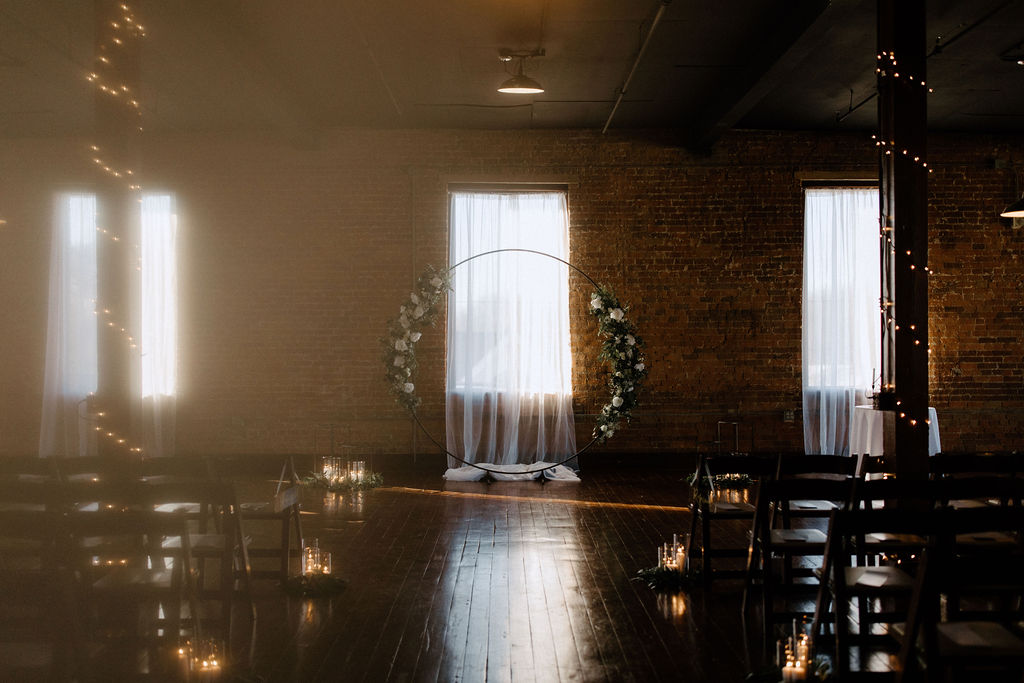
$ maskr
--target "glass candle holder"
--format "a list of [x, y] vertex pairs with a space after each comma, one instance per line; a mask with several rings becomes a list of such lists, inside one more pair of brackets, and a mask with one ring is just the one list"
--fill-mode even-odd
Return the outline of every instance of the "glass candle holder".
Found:
[[321, 560], [321, 551], [318, 545], [318, 539], [315, 539], [312, 546], [304, 546], [301, 561], [301, 571], [304, 576], [309, 576], [320, 572]]
[[679, 541], [678, 534], [674, 534], [672, 542], [663, 544], [659, 549], [658, 558], [658, 567], [680, 571], [684, 569], [686, 556], [684, 544]]
[[342, 457], [334, 456], [328, 456], [323, 458], [321, 475], [328, 484], [333, 485], [337, 484], [340, 480], [344, 478], [345, 474]]

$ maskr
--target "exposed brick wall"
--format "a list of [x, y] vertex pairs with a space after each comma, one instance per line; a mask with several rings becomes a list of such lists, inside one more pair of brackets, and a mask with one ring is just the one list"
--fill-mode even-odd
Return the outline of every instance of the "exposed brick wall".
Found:
[[[147, 185], [176, 192], [182, 219], [182, 354], [176, 442], [179, 453], [264, 454], [326, 450], [329, 434], [367, 454], [432, 450], [388, 395], [381, 374], [378, 340], [419, 271], [446, 262], [446, 183], [461, 180], [562, 180], [570, 183], [571, 262], [627, 300], [648, 344], [651, 373], [633, 424], [600, 451], [687, 451], [711, 435], [718, 419], [739, 420], [752, 429], [755, 448], [800, 448], [800, 293], [802, 273], [802, 173], [875, 174], [875, 150], [865, 135], [734, 132], [706, 156], [689, 153], [666, 136], [601, 135], [593, 131], [341, 131], [325, 136], [317, 149], [302, 150], [259, 136], [185, 138], [151, 141], [145, 151]], [[1019, 447], [1022, 442], [1022, 234], [996, 217], [1014, 193], [1012, 171], [992, 167], [994, 156], [1024, 163], [1024, 140], [943, 137], [931, 142], [931, 264], [937, 271], [931, 286], [932, 393], [946, 449]], [[46, 279], [52, 191], [88, 177], [87, 168], [71, 160], [80, 143], [24, 141], [0, 152], [3, 187], [0, 282], [7, 297], [0, 375], [0, 455], [36, 450], [45, 323]], [[594, 325], [586, 310], [590, 286], [580, 278], [573, 281], [572, 325], [578, 437], [585, 444], [596, 412], [606, 399]], [[433, 435], [443, 440], [443, 327], [419, 344], [421, 412]], [[784, 410], [797, 410], [797, 422], [783, 422]]]

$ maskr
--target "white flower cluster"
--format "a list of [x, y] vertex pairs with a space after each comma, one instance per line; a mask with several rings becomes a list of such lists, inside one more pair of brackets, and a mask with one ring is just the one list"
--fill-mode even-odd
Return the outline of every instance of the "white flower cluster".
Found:
[[599, 333], [603, 338], [600, 357], [610, 363], [609, 387], [611, 392], [611, 400], [601, 410], [592, 435], [600, 444], [608, 439], [630, 419], [631, 413], [636, 404], [640, 386], [647, 375], [646, 360], [642, 350], [643, 341], [636, 333], [635, 326], [626, 316], [627, 307], [623, 306], [611, 290], [604, 286], [600, 286], [591, 296], [590, 311], [599, 321]]
[[[599, 335], [603, 338], [600, 358], [610, 363], [609, 385], [612, 396], [598, 416], [593, 436], [598, 443], [606, 441], [630, 419], [632, 409], [636, 406], [640, 387], [647, 374], [646, 360], [642, 350], [644, 345], [633, 324], [626, 316], [627, 307], [621, 304], [609, 288], [599, 285], [590, 300], [590, 313], [599, 319]], [[421, 401], [416, 395], [414, 378], [416, 369], [415, 344], [422, 338], [422, 330], [436, 321], [441, 298], [450, 287], [450, 272], [429, 268], [418, 279], [415, 289], [400, 308], [399, 316], [388, 323], [388, 336], [382, 341], [384, 365], [390, 389], [398, 402], [413, 413]]]
[[416, 367], [415, 345], [422, 337], [422, 329], [436, 321], [438, 314], [438, 304], [450, 285], [448, 272], [429, 268], [418, 278], [415, 291], [411, 292], [407, 300], [400, 308], [399, 316], [388, 323], [388, 337], [382, 341], [385, 367], [390, 389], [398, 401], [410, 411], [415, 411], [419, 404], [419, 399], [415, 394], [414, 378]]

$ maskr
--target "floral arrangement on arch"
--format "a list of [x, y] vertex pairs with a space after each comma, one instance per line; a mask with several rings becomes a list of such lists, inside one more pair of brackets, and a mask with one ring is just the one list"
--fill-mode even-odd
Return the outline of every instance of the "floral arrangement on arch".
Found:
[[[599, 321], [599, 335], [603, 338], [599, 359], [608, 362], [610, 370], [608, 381], [611, 398], [600, 411], [593, 432], [594, 443], [603, 443], [630, 420], [632, 410], [636, 406], [641, 385], [647, 375], [646, 359], [643, 352], [644, 342], [636, 331], [636, 325], [625, 316], [628, 309], [606, 285], [597, 285], [590, 299], [590, 313]], [[399, 316], [387, 322], [387, 335], [382, 341], [382, 358], [391, 392], [399, 403], [413, 415], [422, 401], [417, 395], [414, 379], [417, 368], [415, 345], [421, 338], [424, 329], [435, 324], [439, 315], [439, 301], [451, 287], [451, 271], [428, 267], [417, 279], [415, 289], [400, 307]]]
[[387, 327], [387, 336], [383, 341], [383, 359], [389, 382], [389, 388], [398, 402], [412, 413], [420, 404], [413, 380], [417, 367], [415, 345], [421, 338], [424, 329], [435, 324], [439, 313], [439, 302], [451, 285], [449, 270], [436, 270], [433, 266], [429, 266], [418, 278], [415, 289], [401, 306], [399, 316], [389, 321]]
[[640, 387], [647, 375], [646, 359], [643, 352], [644, 342], [636, 332], [636, 325], [625, 316], [629, 307], [622, 304], [611, 290], [606, 285], [598, 285], [596, 290], [591, 294], [590, 313], [599, 320], [599, 334], [603, 339], [599, 358], [608, 362], [611, 368], [608, 382], [612, 398], [602, 409], [597, 419], [593, 434], [598, 443], [602, 443], [612, 436], [631, 416], [632, 409], [636, 406]]
[[429, 264], [416, 281], [416, 289], [398, 309], [398, 316], [389, 320], [387, 326], [387, 336], [382, 340], [384, 361], [384, 366], [387, 372], [388, 387], [399, 403], [412, 414], [420, 406], [420, 397], [416, 395], [416, 384], [412, 381], [417, 369], [416, 354], [416, 344], [423, 336], [423, 330], [434, 325], [437, 321], [440, 298], [453, 286], [450, 271], [437, 269]]

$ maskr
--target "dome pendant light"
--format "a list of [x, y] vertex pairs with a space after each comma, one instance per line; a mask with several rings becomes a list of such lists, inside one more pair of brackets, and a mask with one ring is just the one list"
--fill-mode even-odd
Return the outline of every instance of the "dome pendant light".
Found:
[[1008, 206], [1000, 214], [1001, 217], [1010, 218], [1024, 218], [1024, 197], [1022, 197]]
[[1024, 218], [1024, 196], [1022, 196], [1022, 180], [1024, 180], [1024, 172], [1014, 167], [1015, 173], [1015, 186], [1016, 194], [1019, 198], [1006, 207], [1000, 214], [1001, 217], [1006, 218], [1017, 219]]
[[544, 52], [543, 50], [533, 53], [516, 53], [502, 52], [499, 59], [506, 63], [518, 58], [515, 75], [503, 82], [497, 91], [509, 94], [536, 94], [543, 93], [544, 89], [538, 82], [524, 74], [523, 65], [525, 58], [533, 56], [543, 56]]

